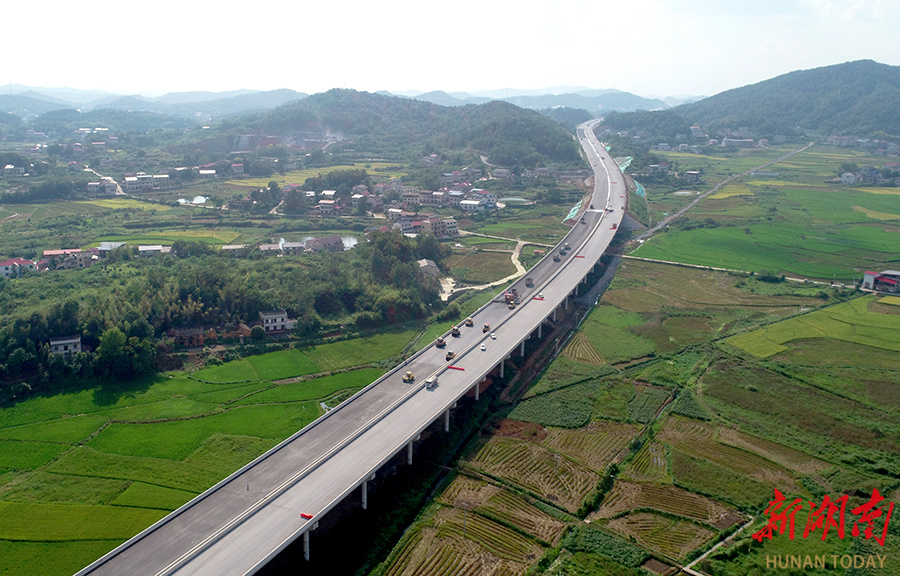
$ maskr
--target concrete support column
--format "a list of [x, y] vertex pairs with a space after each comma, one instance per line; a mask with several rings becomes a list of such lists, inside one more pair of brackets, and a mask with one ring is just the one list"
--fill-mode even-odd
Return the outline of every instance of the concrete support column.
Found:
[[411, 441], [407, 446], [407, 457], [408, 465], [412, 465], [413, 457], [413, 444]]
[[568, 306], [569, 302], [568, 296], [565, 300], [564, 298], [564, 309], [567, 310], [568, 310]]
[[363, 510], [367, 510], [367, 486], [368, 480], [364, 480], [361, 486], [361, 505]]
[[580, 283], [576, 285], [574, 292], [575, 296], [578, 296], [579, 294]]
[[537, 335], [537, 336], [539, 340], [542, 336], [542, 331], [543, 321], [540, 325], [539, 323]]
[[444, 414], [444, 430], [445, 432], [449, 432], [450, 426], [450, 409], [447, 409]]
[[552, 317], [554, 324], [557, 320], [557, 309], [559, 308], [554, 308], [553, 313], [553, 317]]
[[501, 360], [500, 365], [500, 377], [502, 378], [504, 377], [505, 361], [506, 360]]
[[524, 340], [521, 342], [520, 349], [520, 355], [523, 356], [524, 356], [525, 351], [524, 350], [525, 343]]
[[475, 396], [474, 397], [477, 402], [479, 399], [480, 386], [480, 382], [479, 382], [475, 384], [474, 388], [475, 392]]
[[304, 559], [309, 562], [310, 556], [310, 536], [309, 531], [305, 531], [303, 535], [303, 549]]

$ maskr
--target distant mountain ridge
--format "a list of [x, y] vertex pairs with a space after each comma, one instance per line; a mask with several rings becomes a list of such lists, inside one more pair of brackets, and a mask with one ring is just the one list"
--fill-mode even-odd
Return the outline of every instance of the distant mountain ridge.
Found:
[[[171, 93], [155, 98], [133, 95], [104, 94], [87, 102], [67, 100], [51, 96], [32, 89], [10, 94], [0, 94], [0, 112], [9, 112], [26, 119], [52, 111], [67, 109], [78, 109], [86, 112], [106, 109], [147, 112], [169, 116], [178, 116], [203, 121], [218, 117], [270, 109], [294, 100], [305, 98], [307, 94], [285, 89], [265, 91], [239, 90], [227, 92], [197, 92]], [[64, 93], [77, 94], [71, 91]]]
[[792, 132], [796, 128], [827, 133], [900, 136], [900, 66], [891, 66], [868, 60], [862, 60], [807, 70], [791, 72], [759, 83], [729, 90], [696, 102], [679, 106], [672, 109], [687, 119], [714, 128], [747, 126], [763, 134]]
[[561, 164], [580, 162], [580, 151], [571, 134], [552, 120], [534, 111], [524, 109], [505, 102], [493, 101], [478, 105], [449, 107], [408, 98], [343, 89], [333, 89], [259, 114], [229, 118], [214, 127], [218, 133], [250, 132], [261, 135], [284, 136], [307, 132], [325, 133], [354, 139], [354, 149], [393, 150], [407, 154], [424, 153], [428, 150], [459, 150], [467, 148], [485, 153], [496, 163], [509, 165], [517, 163], [527, 166], [550, 163]]
[[460, 106], [470, 104], [481, 104], [494, 100], [505, 101], [521, 107], [535, 110], [560, 107], [579, 108], [587, 111], [594, 117], [606, 114], [611, 111], [622, 111], [668, 109], [669, 105], [664, 100], [645, 98], [631, 93], [615, 90], [598, 90], [584, 89], [578, 92], [531, 94], [524, 94], [519, 91], [512, 91], [513, 95], [505, 95], [502, 90], [492, 91], [486, 95], [482, 94], [474, 95], [459, 93], [449, 94], [442, 91], [435, 91], [409, 96], [414, 99], [430, 102], [444, 106]]

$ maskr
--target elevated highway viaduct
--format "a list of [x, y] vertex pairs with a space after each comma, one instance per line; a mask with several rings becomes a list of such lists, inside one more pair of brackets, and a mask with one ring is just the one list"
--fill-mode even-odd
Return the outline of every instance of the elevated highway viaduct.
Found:
[[[309, 557], [309, 535], [320, 519], [353, 491], [361, 487], [362, 505], [366, 507], [367, 483], [386, 462], [404, 450], [411, 463], [415, 442], [423, 430], [439, 419], [448, 427], [450, 411], [460, 398], [474, 389], [476, 400], [486, 374], [500, 367], [511, 354], [524, 351], [525, 341], [534, 335], [540, 337], [544, 322], [555, 319], [558, 308], [565, 307], [607, 249], [623, 217], [626, 200], [624, 180], [615, 162], [592, 134], [592, 121], [579, 127], [576, 134], [595, 173], [595, 187], [589, 204], [561, 243], [530, 270], [525, 277], [513, 284], [523, 300], [513, 311], [498, 297], [473, 314], [474, 327], [462, 327], [458, 339], [446, 335], [447, 349], [429, 345], [360, 392], [169, 515], [77, 573], [81, 576], [249, 575], [256, 572], [289, 544], [302, 537], [305, 555]], [[552, 258], [566, 242], [572, 247], [557, 263]], [[402, 382], [406, 370], [417, 375], [413, 383]], [[439, 384], [430, 388], [424, 384], [428, 376], [434, 376]], [[456, 351], [456, 358], [445, 362], [446, 350]], [[491, 330], [481, 332], [487, 322]]]

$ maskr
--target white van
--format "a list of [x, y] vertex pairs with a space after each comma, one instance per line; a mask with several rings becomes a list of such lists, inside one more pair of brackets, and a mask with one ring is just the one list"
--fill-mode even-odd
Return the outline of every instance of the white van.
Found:
[[430, 390], [434, 388], [438, 385], [438, 378], [435, 376], [430, 376], [430, 377], [426, 379], [425, 384], [426, 389]]

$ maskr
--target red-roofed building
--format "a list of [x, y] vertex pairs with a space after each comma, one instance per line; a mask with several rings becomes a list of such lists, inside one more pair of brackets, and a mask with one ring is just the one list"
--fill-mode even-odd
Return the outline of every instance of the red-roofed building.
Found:
[[0, 262], [0, 274], [4, 277], [18, 277], [29, 271], [34, 271], [38, 268], [35, 262], [26, 259], [18, 258], [13, 258], [6, 261]]

